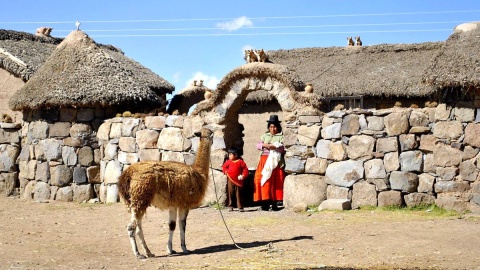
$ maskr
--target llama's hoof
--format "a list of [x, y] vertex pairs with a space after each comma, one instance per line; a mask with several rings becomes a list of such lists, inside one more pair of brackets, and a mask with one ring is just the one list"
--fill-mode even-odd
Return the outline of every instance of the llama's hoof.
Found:
[[174, 250], [167, 250], [167, 254], [170, 255], [168, 256], [176, 254], [176, 251]]
[[147, 257], [155, 257], [155, 254], [151, 253], [149, 253], [148, 252]]
[[183, 250], [182, 253], [184, 255], [190, 254], [190, 251], [188, 250]]
[[146, 259], [147, 257], [141, 254], [137, 254], [136, 257], [139, 259]]

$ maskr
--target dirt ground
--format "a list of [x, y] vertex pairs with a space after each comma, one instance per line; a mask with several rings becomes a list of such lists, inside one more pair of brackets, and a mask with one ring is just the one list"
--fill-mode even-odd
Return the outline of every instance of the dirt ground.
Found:
[[[245, 213], [221, 211], [229, 229], [240, 249], [235, 246], [223, 222], [220, 212], [212, 208], [199, 208], [191, 211], [187, 223], [187, 246], [192, 254], [166, 256], [166, 244], [168, 236], [167, 213], [150, 207], [144, 222], [145, 239], [156, 257], [143, 260], [136, 259], [132, 253], [126, 231], [129, 215], [123, 204], [84, 204], [57, 202], [37, 203], [20, 199], [0, 196], [0, 269], [322, 269], [480, 269], [480, 216], [455, 216], [445, 217], [431, 216], [426, 212], [363, 210], [339, 212], [314, 212], [298, 214], [286, 209], [276, 212], [256, 211], [257, 207], [247, 208]], [[174, 238], [174, 249], [180, 250], [178, 229]]]

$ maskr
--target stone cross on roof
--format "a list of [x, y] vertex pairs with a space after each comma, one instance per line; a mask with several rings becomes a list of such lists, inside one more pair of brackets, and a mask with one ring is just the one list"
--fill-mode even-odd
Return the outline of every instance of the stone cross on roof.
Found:
[[81, 30], [79, 28], [81, 24], [78, 20], [77, 20], [75, 24], [76, 28], [77, 26], [77, 31]]

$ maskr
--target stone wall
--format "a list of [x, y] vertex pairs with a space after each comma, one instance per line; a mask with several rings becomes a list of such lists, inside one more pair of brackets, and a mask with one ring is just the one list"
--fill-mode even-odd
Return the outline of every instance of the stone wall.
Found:
[[367, 206], [415, 206], [434, 203], [443, 208], [461, 211], [467, 210], [480, 212], [480, 136], [480, 109], [460, 108], [452, 108], [441, 103], [437, 108], [413, 109], [393, 109], [373, 111], [332, 111], [321, 118], [300, 118], [295, 125], [298, 129], [298, 144], [291, 147], [287, 153], [287, 170], [290, 174], [285, 181], [285, 206], [292, 207], [301, 204], [305, 207], [312, 205], [319, 205], [324, 200], [348, 201], [352, 208]]
[[[141, 161], [174, 161], [192, 165], [195, 160], [195, 153], [199, 143], [199, 137], [193, 136], [205, 125], [205, 121], [200, 117], [188, 117], [177, 115], [166, 115], [164, 116], [148, 116], [142, 119], [134, 118], [116, 118], [107, 120], [100, 126], [97, 136], [101, 146], [102, 156], [100, 164], [101, 168], [100, 178], [102, 183], [100, 189], [100, 200], [106, 202], [118, 202], [117, 182], [120, 175], [130, 164]], [[216, 202], [224, 203], [226, 199], [225, 187], [227, 182], [225, 175], [221, 173], [221, 167], [226, 153], [222, 125], [208, 125], [214, 132], [211, 156], [212, 169], [209, 176], [210, 180], [206, 196], [203, 203], [205, 205]]]
[[100, 109], [88, 108], [75, 109], [71, 108], [64, 108], [59, 110], [24, 112], [24, 120], [21, 131], [21, 150], [17, 158], [20, 193], [24, 198], [40, 201], [53, 200], [82, 202], [96, 197], [101, 183], [99, 175], [100, 167], [100, 150], [96, 136], [96, 131], [104, 118], [104, 111]]
[[[480, 211], [480, 109], [462, 108], [453, 108], [441, 103], [437, 108], [408, 109], [396, 108], [384, 110], [333, 111], [324, 115], [298, 115], [285, 119], [282, 123], [285, 135], [287, 176], [284, 189], [285, 194], [284, 205], [288, 208], [314, 206], [334, 200], [340, 200], [342, 207], [357, 208], [364, 206], [412, 206], [434, 203], [446, 209]], [[194, 134], [207, 124], [214, 131], [211, 159], [213, 169], [210, 176], [210, 184], [204, 204], [216, 202], [224, 203], [226, 178], [220, 171], [226, 153], [224, 136], [226, 127], [221, 117], [211, 113], [204, 116], [182, 116], [178, 115], [148, 116], [144, 118], [113, 118], [102, 121], [95, 117], [88, 122], [79, 111], [75, 122], [62, 120], [69, 113], [60, 111], [60, 121], [48, 123], [43, 120], [25, 122], [21, 130], [22, 148], [18, 156], [19, 178], [23, 196], [40, 200], [49, 199], [82, 201], [96, 197], [103, 202], [118, 202], [118, 194], [116, 184], [122, 171], [132, 163], [149, 160], [176, 161], [193, 165], [199, 140]], [[10, 160], [15, 159], [15, 143], [1, 143], [14, 149]], [[11, 166], [3, 172], [15, 173], [15, 168]], [[214, 183], [219, 197], [215, 194]]]
[[[414, 109], [394, 109], [374, 111], [333, 111], [323, 116], [301, 115], [292, 121], [285, 121], [286, 169], [288, 176], [285, 183], [285, 206], [290, 209], [299, 204], [319, 206], [325, 200], [348, 200], [353, 208], [365, 206], [412, 206], [434, 203], [448, 209], [478, 211], [480, 200], [479, 157], [480, 141], [474, 134], [480, 134], [480, 127], [478, 109], [450, 108], [442, 104], [436, 108]], [[120, 174], [129, 164], [144, 160], [171, 160], [192, 164], [198, 140], [192, 133], [213, 120], [187, 116], [156, 116], [139, 119], [118, 118], [109, 120], [100, 127], [98, 134], [104, 154], [101, 162], [103, 185], [114, 187]], [[219, 171], [225, 154], [224, 125], [212, 124], [216, 130], [212, 155], [212, 162], [220, 196], [225, 196], [223, 186], [226, 180]], [[209, 190], [205, 204], [216, 201], [213, 190]], [[131, 128], [135, 133], [123, 133]]]
[[21, 125], [17, 123], [4, 123], [0, 122], [0, 191], [5, 192], [5, 196], [15, 195], [16, 188], [18, 180], [18, 168], [16, 162], [18, 156], [20, 152], [20, 135]]

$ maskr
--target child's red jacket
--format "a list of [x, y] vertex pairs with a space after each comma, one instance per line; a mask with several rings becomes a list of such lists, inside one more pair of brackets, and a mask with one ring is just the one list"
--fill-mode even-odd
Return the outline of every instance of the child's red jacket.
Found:
[[[244, 180], [248, 177], [248, 168], [246, 164], [243, 159], [238, 159], [233, 161], [229, 160], [225, 161], [225, 162], [222, 166], [222, 171], [227, 174], [228, 178], [229, 181], [233, 182], [236, 186], [243, 187], [243, 184]], [[243, 180], [239, 181], [238, 178], [239, 174], [243, 176]]]

